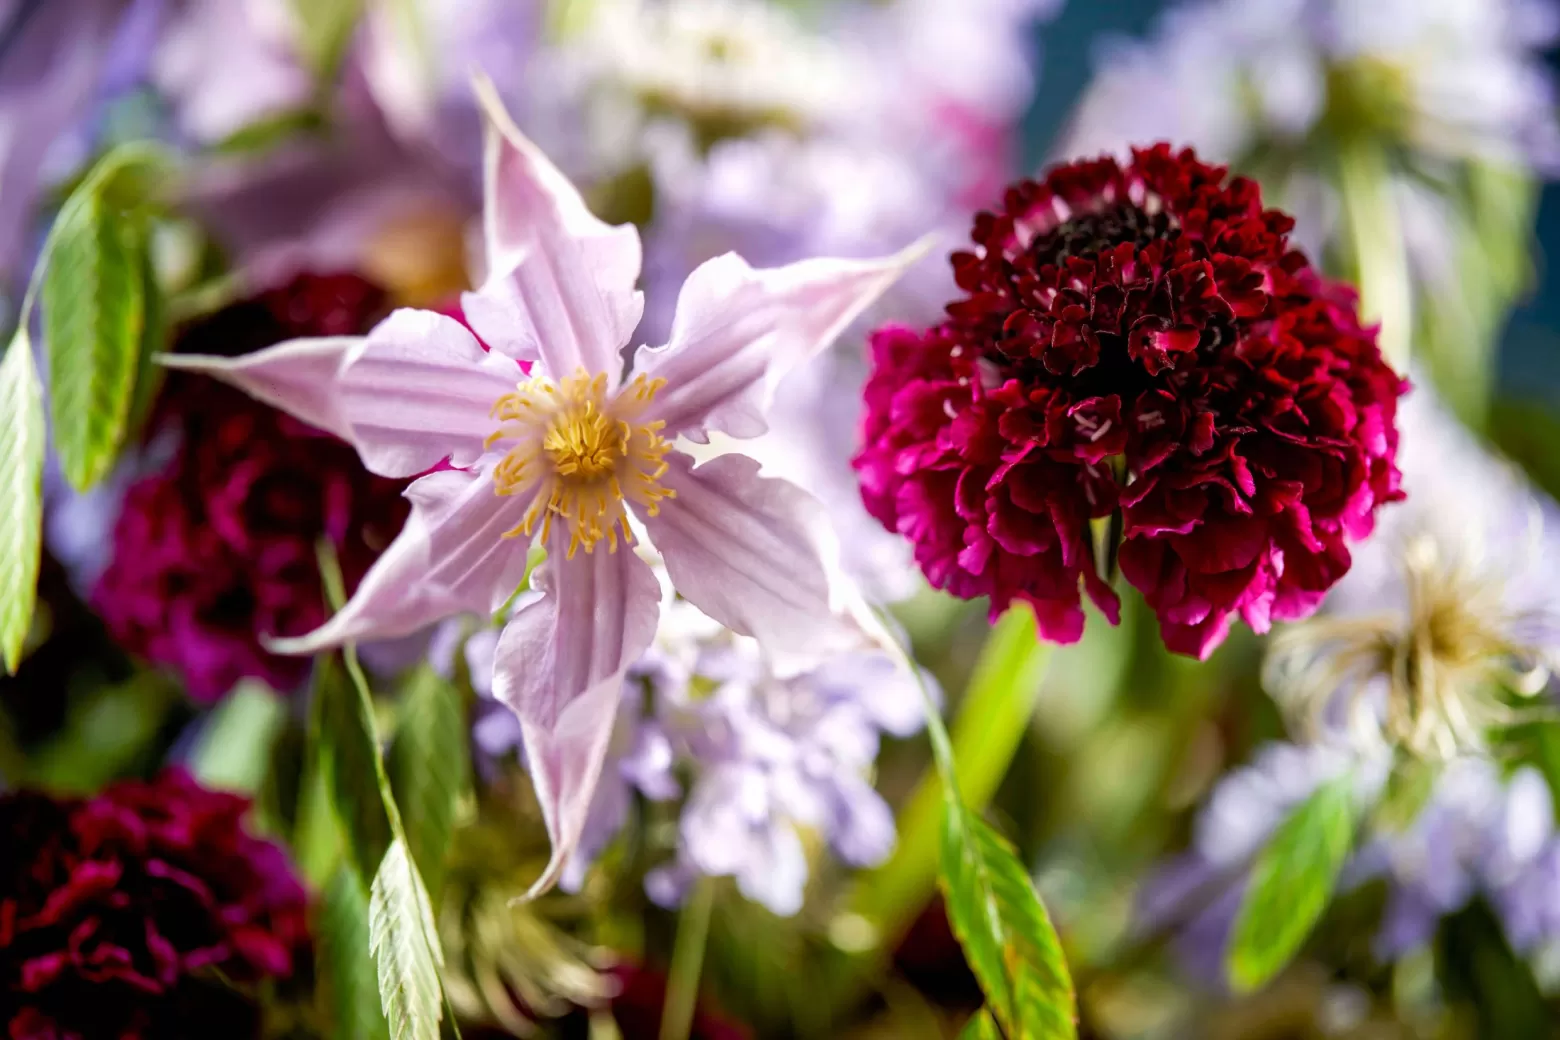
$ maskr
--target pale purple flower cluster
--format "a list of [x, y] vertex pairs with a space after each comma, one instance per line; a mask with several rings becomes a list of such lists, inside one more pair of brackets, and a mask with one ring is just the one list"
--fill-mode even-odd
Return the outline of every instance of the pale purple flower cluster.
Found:
[[[1541, 774], [1529, 765], [1507, 775], [1490, 759], [1467, 757], [1445, 764], [1424, 803], [1406, 826], [1367, 823], [1339, 883], [1343, 892], [1378, 878], [1389, 884], [1388, 905], [1374, 944], [1378, 956], [1387, 961], [1419, 948], [1433, 938], [1438, 921], [1483, 896], [1496, 912], [1514, 949], [1532, 955], [1560, 943], [1560, 832], [1556, 832], [1551, 791]], [[1243, 893], [1249, 864], [1283, 821], [1318, 787], [1350, 771], [1360, 807], [1367, 808], [1382, 797], [1388, 761], [1325, 745], [1300, 746], [1280, 743], [1262, 747], [1253, 763], [1232, 772], [1219, 783], [1197, 820], [1192, 850], [1163, 867], [1146, 885], [1140, 901], [1139, 928], [1175, 927], [1179, 962], [1190, 975], [1213, 983], [1222, 976], [1223, 951]]]
[[[682, 802], [674, 858], [652, 870], [644, 880], [649, 895], [662, 905], [677, 905], [698, 877], [733, 877], [743, 895], [784, 916], [800, 910], [810, 869], [802, 834], [817, 833], [841, 861], [853, 866], [873, 866], [887, 857], [896, 840], [891, 810], [870, 783], [881, 735], [905, 736], [919, 729], [924, 719], [915, 680], [888, 654], [868, 651], [838, 655], [791, 675], [779, 675], [756, 641], [732, 633], [684, 600], [666, 599], [655, 643], [628, 672], [603, 771], [576, 850], [562, 870], [561, 885], [578, 889], [590, 865], [629, 822], [637, 795], [653, 802]], [[489, 756], [509, 754], [520, 746], [520, 730], [509, 711], [485, 711], [475, 734]], [[465, 655], [474, 679], [490, 670], [497, 630], [483, 629], [466, 641]]]

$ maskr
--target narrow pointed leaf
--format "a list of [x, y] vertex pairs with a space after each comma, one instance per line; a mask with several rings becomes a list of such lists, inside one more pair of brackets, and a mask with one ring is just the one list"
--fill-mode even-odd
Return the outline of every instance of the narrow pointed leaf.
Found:
[[9, 675], [19, 667], [24, 641], [31, 626], [41, 549], [42, 487], [45, 435], [41, 389], [25, 327], [19, 330], [0, 362], [0, 657]]
[[1077, 1036], [1075, 995], [1060, 943], [1045, 908], [1014, 848], [985, 822], [962, 806], [951, 787], [943, 836], [943, 883], [950, 922], [986, 995], [989, 1011], [1011, 1040], [1072, 1040]]
[[445, 857], [453, 828], [457, 803], [468, 783], [465, 713], [459, 689], [425, 664], [413, 673], [402, 696], [401, 714], [387, 765], [403, 822], [410, 851], [430, 893], [436, 896], [442, 887]]
[[1258, 989], [1274, 977], [1297, 953], [1326, 908], [1351, 847], [1354, 827], [1353, 780], [1347, 773], [1319, 788], [1280, 826], [1257, 859], [1233, 929], [1227, 957], [1227, 970], [1232, 988], [1244, 992]]
[[51, 237], [42, 297], [49, 368], [51, 422], [62, 471], [73, 486], [84, 491], [99, 481], [112, 467], [129, 421], [143, 338], [145, 299], [141, 256], [145, 249], [145, 230], [139, 221], [125, 218], [90, 179], [64, 207]]
[[369, 949], [376, 963], [381, 1003], [393, 1040], [439, 1040], [442, 1011], [442, 991], [440, 977], [443, 957], [435, 940], [431, 903], [402, 840], [392, 842], [372, 882], [369, 905]]
[[321, 894], [316, 928], [328, 1019], [330, 1023], [329, 1035], [347, 1040], [388, 1040], [389, 1029], [380, 1006], [376, 966], [370, 954], [369, 911], [368, 899], [355, 871], [344, 864], [339, 867]]
[[346, 839], [345, 844], [361, 878], [372, 879], [392, 841], [392, 831], [379, 786], [375, 759], [378, 751], [364, 723], [357, 694], [338, 660], [334, 657], [320, 659], [315, 694], [318, 702], [320, 743], [324, 752], [332, 800]]
[[1002, 1035], [988, 1008], [983, 1008], [969, 1019], [960, 1034], [960, 1040], [1003, 1040]]

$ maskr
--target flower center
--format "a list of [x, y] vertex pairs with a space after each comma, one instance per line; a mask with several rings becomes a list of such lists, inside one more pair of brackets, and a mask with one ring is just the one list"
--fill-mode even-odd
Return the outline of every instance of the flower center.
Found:
[[582, 547], [588, 554], [605, 538], [612, 553], [618, 549], [620, 532], [625, 545], [633, 542], [624, 502], [638, 504], [654, 517], [662, 499], [674, 497], [675, 492], [658, 484], [667, 469], [666, 456], [672, 444], [658, 434], [665, 423], [638, 421], [665, 380], [640, 377], [609, 398], [605, 374], [591, 375], [582, 370], [558, 383], [542, 376], [532, 377], [496, 401], [490, 414], [504, 424], [488, 440], [488, 446], [505, 439], [515, 442], [493, 471], [494, 490], [501, 497], [535, 489], [535, 495], [520, 523], [504, 537], [531, 536], [540, 522], [542, 540], [548, 539], [555, 518], [569, 527], [568, 559]]
[[1060, 264], [1069, 257], [1079, 256], [1092, 257], [1125, 242], [1140, 247], [1170, 236], [1177, 226], [1170, 215], [1159, 208], [1152, 212], [1129, 201], [1120, 201], [1095, 211], [1076, 213], [1048, 232], [1037, 235], [1028, 248], [1037, 266]]

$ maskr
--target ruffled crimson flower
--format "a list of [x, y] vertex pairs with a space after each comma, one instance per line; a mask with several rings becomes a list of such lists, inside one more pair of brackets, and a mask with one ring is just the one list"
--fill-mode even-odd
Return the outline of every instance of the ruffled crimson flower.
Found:
[[923, 332], [891, 327], [874, 334], [875, 372], [865, 392], [864, 448], [855, 460], [867, 506], [886, 526], [909, 537], [929, 581], [962, 597], [990, 596], [993, 614], [1019, 599], [1032, 605], [1046, 637], [1070, 643], [1083, 632], [1080, 585], [1114, 623], [1120, 604], [1100, 570], [1092, 522], [1119, 513], [1121, 571], [1157, 613], [1167, 647], [1203, 658], [1222, 641], [1236, 612], [1254, 629], [1310, 614], [1350, 564], [1346, 542], [1369, 534], [1378, 505], [1398, 499], [1396, 402], [1408, 386], [1382, 361], [1373, 330], [1359, 325], [1353, 290], [1325, 279], [1287, 241], [1291, 218], [1262, 207], [1258, 185], [1161, 143], [1122, 165], [1109, 158], [1065, 165], [1008, 189], [1001, 212], [977, 215], [972, 236], [977, 249], [952, 256], [956, 280], [966, 296], [948, 306], [944, 322]]
[[[327, 619], [316, 551], [321, 538], [333, 545], [349, 588], [353, 588], [400, 528], [408, 511], [400, 482], [369, 474], [349, 445], [228, 387], [181, 373], [170, 374], [148, 425], [149, 457], [172, 446], [171, 459], [128, 489], [114, 532], [113, 557], [91, 598], [113, 635], [126, 649], [181, 673], [192, 696], [206, 702], [222, 697], [240, 678], [255, 677], [284, 692], [303, 682], [310, 661], [270, 653], [261, 645], [261, 636], [293, 636], [315, 629]], [[303, 276], [282, 288], [227, 308], [182, 333], [177, 351], [237, 356], [300, 336], [340, 336], [365, 332], [385, 310], [384, 293], [356, 276]]]
[[204, 790], [185, 772], [171, 769], [151, 782], [120, 782], [90, 800], [64, 800], [29, 791], [0, 796], [0, 831], [6, 852], [0, 860], [0, 1019], [10, 1040], [137, 1040], [181, 1036], [258, 1037], [259, 1013], [251, 990], [262, 981], [283, 982], [308, 969], [307, 898], [279, 846], [248, 835], [241, 824], [248, 805], [244, 798]]

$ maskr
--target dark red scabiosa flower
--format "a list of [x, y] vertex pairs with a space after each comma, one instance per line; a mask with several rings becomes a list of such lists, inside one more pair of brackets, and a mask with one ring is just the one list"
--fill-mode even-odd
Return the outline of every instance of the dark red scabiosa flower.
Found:
[[151, 782], [122, 782], [87, 800], [59, 799], [28, 791], [0, 795], [0, 829], [6, 853], [0, 859], [0, 1019], [10, 1040], [150, 1040], [168, 1037], [219, 1036], [236, 1040], [259, 1035], [260, 1015], [254, 992], [259, 983], [283, 983], [308, 970], [307, 898], [279, 846], [252, 836], [244, 830], [245, 799], [202, 789], [186, 772], [170, 769]]
[[[399, 530], [408, 510], [399, 483], [368, 474], [350, 446], [210, 379], [172, 372], [165, 383], [147, 428], [148, 455], [171, 451], [171, 457], [128, 489], [114, 532], [112, 560], [93, 592], [92, 601], [115, 638], [130, 651], [181, 673], [192, 696], [207, 701], [221, 697], [242, 677], [256, 677], [285, 692], [304, 680], [310, 660], [272, 655], [261, 646], [261, 636], [297, 636], [323, 623], [327, 613], [319, 578], [317, 544], [324, 538], [334, 547], [350, 591]], [[365, 333], [385, 310], [384, 293], [355, 276], [302, 276], [289, 285], [227, 308], [183, 331], [175, 350], [233, 356], [295, 337]]]
[[1323, 278], [1287, 241], [1291, 218], [1262, 206], [1258, 185], [1161, 143], [1123, 164], [1108, 158], [1064, 165], [1008, 188], [1001, 211], [976, 216], [972, 251], [953, 254], [955, 277], [965, 294], [931, 330], [883, 328], [872, 336], [875, 370], [865, 391], [864, 447], [855, 461], [867, 506], [885, 525], [908, 536], [931, 583], [962, 597], [990, 596], [994, 615], [1016, 599], [1031, 604], [1046, 637], [1070, 643], [1083, 632], [1080, 586], [1114, 623], [1120, 605], [1100, 569], [1094, 521], [1118, 518], [1120, 571], [1157, 613], [1167, 647], [1203, 658], [1223, 640], [1236, 613], [1260, 633], [1273, 620], [1307, 616], [1350, 564], [1347, 542], [1369, 534], [1378, 505], [1398, 499], [1396, 402], [1408, 385], [1383, 362], [1374, 331], [1360, 326], [1353, 290]]

